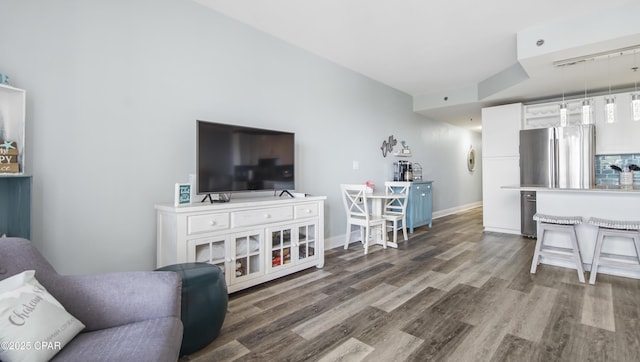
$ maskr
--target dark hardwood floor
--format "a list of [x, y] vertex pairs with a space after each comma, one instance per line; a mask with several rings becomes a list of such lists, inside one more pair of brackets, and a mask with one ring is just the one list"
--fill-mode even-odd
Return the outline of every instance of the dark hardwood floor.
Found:
[[205, 349], [184, 357], [180, 361], [467, 361], [640, 361], [640, 281], [599, 274], [596, 286], [579, 283], [575, 270], [541, 265], [535, 275], [529, 273], [535, 240], [513, 235], [482, 232], [482, 208], [434, 220], [433, 229], [421, 228], [397, 249], [372, 247], [365, 257], [361, 243], [352, 244], [346, 251], [341, 248], [327, 250], [324, 269], [310, 269], [230, 296], [228, 313], [220, 336]]

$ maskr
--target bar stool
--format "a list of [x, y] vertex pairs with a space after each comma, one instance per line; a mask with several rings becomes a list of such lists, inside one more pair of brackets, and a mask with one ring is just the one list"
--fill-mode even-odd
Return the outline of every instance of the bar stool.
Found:
[[[562, 216], [548, 215], [536, 213], [532, 219], [539, 221], [539, 230], [530, 272], [535, 274], [541, 256], [546, 256], [568, 260], [575, 262], [580, 282], [585, 283], [584, 270], [577, 240], [577, 235], [575, 229], [575, 225], [582, 223], [583, 219], [579, 216]], [[557, 247], [544, 244], [545, 231], [555, 231], [568, 233], [571, 241], [571, 247]]]
[[[640, 270], [640, 221], [625, 221], [601, 219], [592, 217], [588, 222], [593, 225], [598, 226], [598, 231], [589, 281], [590, 284], [595, 284], [598, 266], [611, 266], [629, 269]], [[613, 236], [633, 239], [636, 256], [632, 257], [615, 254], [605, 253], [601, 252], [604, 241], [604, 237]], [[629, 261], [636, 262], [631, 264]]]

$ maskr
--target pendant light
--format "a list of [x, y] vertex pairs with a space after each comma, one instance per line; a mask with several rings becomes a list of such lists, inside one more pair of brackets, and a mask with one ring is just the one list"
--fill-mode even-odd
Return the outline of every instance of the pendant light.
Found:
[[566, 127], [567, 125], [567, 106], [565, 102], [565, 74], [564, 67], [562, 67], [562, 80], [563, 84], [562, 95], [562, 101], [560, 105], [560, 126], [562, 127]]
[[640, 121], [640, 95], [636, 93], [637, 94], [632, 94], [632, 99], [631, 103], [632, 109], [632, 119], [635, 121]]
[[582, 102], [582, 124], [583, 124], [587, 125], [592, 123], [591, 114], [591, 107], [589, 99], [587, 97], [587, 78], [586, 65], [587, 61], [583, 61], [584, 65], [583, 69], [584, 73], [583, 75], [584, 81], [584, 98]]
[[609, 97], [605, 97], [605, 118], [607, 123], [614, 123], [616, 120], [616, 109], [615, 98], [611, 94], [611, 85], [610, 62], [610, 54], [607, 58], [608, 73], [609, 83]]
[[[631, 97], [631, 113], [633, 121], [640, 121], [640, 96], [637, 92], [637, 73], [634, 78], [635, 82], [635, 90]], [[634, 50], [634, 66], [632, 69], [636, 74], [638, 70], [636, 50]]]

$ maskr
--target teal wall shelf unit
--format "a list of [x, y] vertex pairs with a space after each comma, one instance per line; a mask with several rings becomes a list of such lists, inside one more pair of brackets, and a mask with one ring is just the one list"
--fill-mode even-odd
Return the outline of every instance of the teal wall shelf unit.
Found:
[[0, 237], [4, 235], [11, 237], [21, 237], [29, 239], [31, 230], [31, 199], [32, 177], [25, 173], [25, 125], [26, 91], [6, 84], [0, 84]]
[[31, 190], [32, 180], [31, 176], [22, 175], [16, 176], [8, 176], [0, 175], [0, 206], [0, 236], [5, 235], [9, 237], [20, 237], [30, 239], [31, 223]]

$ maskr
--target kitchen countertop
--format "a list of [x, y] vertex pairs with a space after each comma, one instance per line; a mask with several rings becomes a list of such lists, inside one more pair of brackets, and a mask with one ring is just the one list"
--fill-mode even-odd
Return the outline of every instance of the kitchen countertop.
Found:
[[640, 194], [640, 184], [636, 184], [627, 186], [608, 184], [606, 185], [596, 185], [586, 188], [568, 188], [554, 187], [538, 186], [516, 185], [508, 185], [500, 187], [503, 189], [508, 189], [524, 191], [540, 191], [563, 192], [583, 192], [606, 193], [636, 193]]

